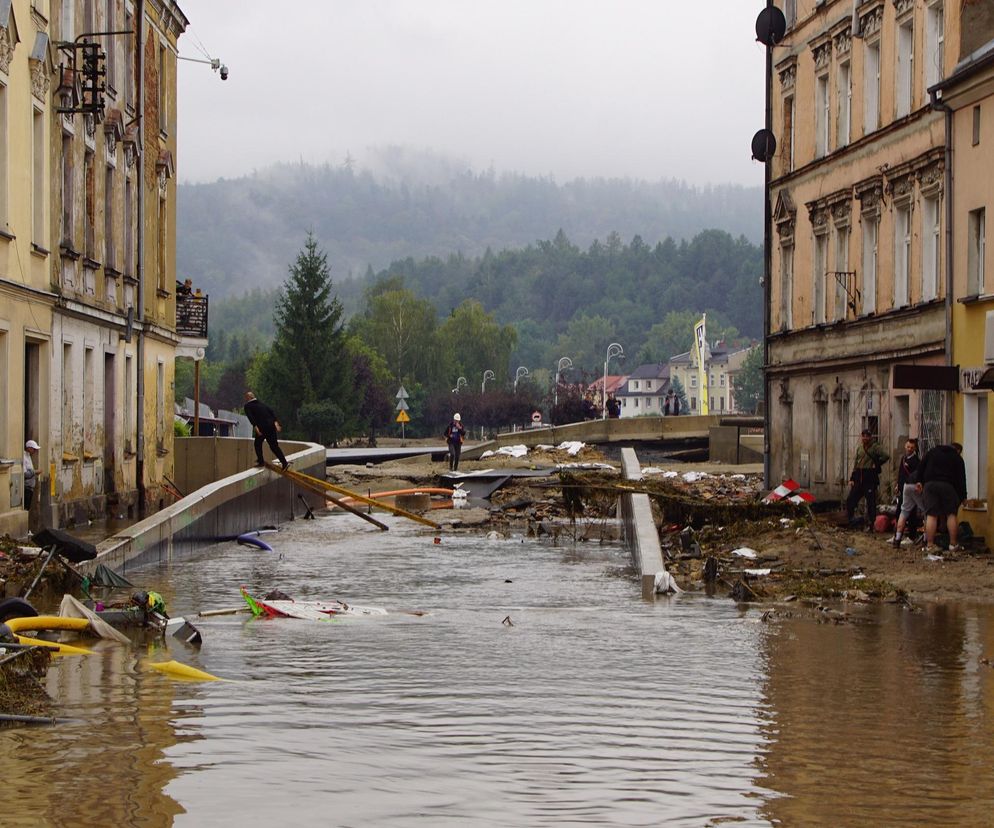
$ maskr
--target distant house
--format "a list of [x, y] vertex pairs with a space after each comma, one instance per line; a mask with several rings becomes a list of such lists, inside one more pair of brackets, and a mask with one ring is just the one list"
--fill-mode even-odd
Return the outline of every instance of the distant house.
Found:
[[647, 414], [656, 415], [664, 415], [664, 398], [670, 387], [670, 366], [666, 363], [649, 363], [638, 366], [627, 378], [624, 384], [615, 393], [621, 404], [621, 417], [633, 417]]
[[[737, 411], [732, 385], [732, 378], [741, 368], [750, 350], [749, 348], [729, 351], [723, 342], [717, 342], [709, 351], [710, 357], [706, 362], [708, 406], [710, 414], [732, 413]], [[699, 381], [699, 374], [695, 353], [690, 351], [672, 357], [668, 364], [670, 381], [678, 380], [683, 387], [687, 400], [689, 411], [684, 413], [695, 414], [701, 413], [700, 401], [702, 392]]]

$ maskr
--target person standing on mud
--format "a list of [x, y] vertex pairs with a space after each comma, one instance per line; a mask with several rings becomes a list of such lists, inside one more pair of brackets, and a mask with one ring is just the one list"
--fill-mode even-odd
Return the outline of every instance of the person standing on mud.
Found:
[[897, 488], [898, 504], [898, 519], [895, 534], [891, 540], [893, 546], [901, 546], [905, 529], [915, 520], [915, 511], [924, 512], [921, 498], [916, 488], [917, 478], [917, 473], [920, 463], [918, 440], [910, 437], [905, 444], [905, 453], [899, 463]]
[[257, 459], [256, 466], [266, 466], [262, 449], [263, 441], [267, 442], [274, 455], [280, 462], [283, 470], [286, 471], [289, 465], [278, 443], [277, 434], [282, 431], [282, 427], [272, 409], [257, 399], [252, 391], [246, 391], [244, 413], [254, 428], [254, 446]]
[[461, 446], [464, 440], [465, 434], [465, 428], [461, 421], [461, 415], [458, 413], [454, 413], [452, 420], [446, 428], [444, 434], [447, 441], [449, 457], [449, 467], [451, 471], [457, 471], [461, 452]]
[[25, 444], [22, 463], [23, 468], [24, 492], [23, 498], [24, 504], [24, 509], [30, 512], [36, 487], [38, 475], [33, 460], [40, 448], [39, 444], [34, 440], [28, 439]]
[[916, 487], [923, 495], [926, 517], [926, 553], [936, 552], [934, 544], [939, 516], [945, 516], [949, 540], [948, 552], [957, 552], [961, 548], [958, 544], [958, 510], [961, 503], [967, 498], [966, 473], [961, 444], [955, 443], [949, 445], [938, 445], [929, 450], [922, 461], [918, 471], [918, 482]]
[[857, 450], [849, 483], [850, 491], [846, 502], [847, 522], [852, 526], [856, 508], [861, 499], [865, 499], [867, 515], [865, 531], [872, 531], [876, 513], [877, 493], [880, 469], [889, 459], [887, 452], [874, 440], [872, 432], [865, 428], [861, 433], [861, 445]]

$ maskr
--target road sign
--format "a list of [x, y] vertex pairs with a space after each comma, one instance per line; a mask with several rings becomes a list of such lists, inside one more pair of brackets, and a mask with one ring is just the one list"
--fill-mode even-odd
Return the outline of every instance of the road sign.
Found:
[[402, 384], [395, 395], [397, 399], [404, 400], [409, 397], [408, 393]]
[[410, 417], [405, 410], [401, 410], [398, 414], [396, 418], [396, 422], [401, 423], [406, 423], [410, 421]]
[[404, 399], [400, 399], [395, 409], [395, 410], [399, 411], [403, 411], [405, 412], [409, 410], [409, 406]]

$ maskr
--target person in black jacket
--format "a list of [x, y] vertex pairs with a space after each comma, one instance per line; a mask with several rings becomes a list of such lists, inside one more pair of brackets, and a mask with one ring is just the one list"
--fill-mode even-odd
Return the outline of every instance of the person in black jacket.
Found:
[[271, 408], [257, 399], [252, 391], [246, 391], [244, 413], [254, 428], [255, 437], [254, 446], [257, 459], [256, 466], [265, 466], [265, 462], [262, 449], [263, 441], [267, 442], [274, 455], [279, 461], [284, 471], [290, 466], [278, 443], [277, 434], [282, 431], [282, 426]]
[[917, 490], [923, 494], [926, 517], [926, 551], [935, 551], [934, 542], [939, 517], [945, 514], [949, 540], [949, 552], [959, 551], [957, 514], [960, 505], [967, 497], [965, 464], [961, 456], [963, 446], [958, 443], [933, 447], [924, 457], [918, 470]]
[[445, 428], [444, 436], [446, 437], [449, 455], [449, 466], [451, 471], [457, 471], [461, 452], [461, 446], [464, 440], [466, 430], [461, 421], [461, 414], [455, 413], [450, 424]]
[[891, 541], [894, 546], [901, 546], [905, 529], [916, 519], [916, 512], [924, 512], [923, 503], [915, 487], [920, 460], [918, 440], [910, 437], [905, 444], [905, 453], [899, 463], [897, 490], [898, 502], [897, 506], [898, 518], [895, 534]]

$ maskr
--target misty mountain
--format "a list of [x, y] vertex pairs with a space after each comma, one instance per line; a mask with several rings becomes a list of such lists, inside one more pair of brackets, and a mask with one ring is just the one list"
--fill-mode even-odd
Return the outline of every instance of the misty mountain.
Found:
[[333, 278], [339, 285], [370, 270], [379, 271], [397, 261], [459, 254], [472, 257], [554, 238], [561, 229], [573, 244], [585, 247], [614, 233], [626, 242], [636, 236], [650, 246], [666, 239], [689, 240], [706, 228], [718, 228], [757, 243], [762, 238], [762, 190], [738, 186], [692, 187], [676, 180], [651, 182], [626, 179], [579, 179], [560, 184], [551, 178], [474, 171], [451, 159], [387, 148], [361, 169], [349, 159], [341, 165], [280, 164], [241, 178], [178, 186], [177, 256], [179, 279], [188, 277], [216, 299], [240, 295], [253, 288], [271, 289], [282, 283], [309, 230], [327, 255]]

